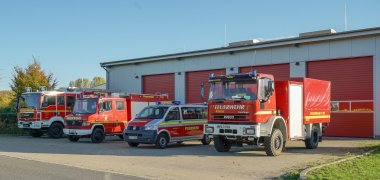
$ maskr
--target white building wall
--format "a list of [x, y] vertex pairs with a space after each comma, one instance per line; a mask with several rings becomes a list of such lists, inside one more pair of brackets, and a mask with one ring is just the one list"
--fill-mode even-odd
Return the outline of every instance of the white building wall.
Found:
[[[349, 38], [341, 40], [333, 40], [311, 43], [305, 43], [297, 45], [291, 45], [237, 52], [191, 57], [179, 59], [172, 59], [164, 61], [152, 62], [137, 64], [114, 66], [109, 69], [109, 89], [114, 90], [138, 93], [142, 93], [142, 76], [145, 75], [169, 73], [175, 72], [175, 97], [181, 101], [185, 101], [185, 72], [192, 71], [219, 69], [226, 69], [226, 74], [238, 72], [238, 67], [290, 63], [290, 77], [305, 77], [307, 72], [306, 61], [327, 60], [341, 58], [347, 58], [363, 56], [374, 56], [374, 98], [375, 112], [379, 112], [375, 114], [375, 134], [380, 136], [380, 85], [378, 82], [380, 78], [380, 71], [375, 71], [380, 69], [380, 37], [373, 37]], [[233, 67], [233, 72], [229, 69]], [[295, 65], [298, 61], [299, 65]], [[181, 75], [177, 74], [181, 71]]]

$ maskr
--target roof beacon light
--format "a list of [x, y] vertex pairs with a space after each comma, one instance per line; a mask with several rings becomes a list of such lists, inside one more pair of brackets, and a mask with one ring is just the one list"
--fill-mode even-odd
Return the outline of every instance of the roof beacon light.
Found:
[[173, 104], [178, 105], [182, 104], [181, 103], [180, 101], [173, 101]]
[[251, 76], [255, 76], [253, 77], [257, 76], [257, 74], [256, 70], [252, 70], [248, 73], [250, 77]]
[[30, 87], [26, 87], [25, 90], [25, 92], [31, 92], [32, 90], [32, 88]]
[[209, 76], [209, 78], [214, 78], [215, 76], [215, 74], [214, 73], [210, 73]]

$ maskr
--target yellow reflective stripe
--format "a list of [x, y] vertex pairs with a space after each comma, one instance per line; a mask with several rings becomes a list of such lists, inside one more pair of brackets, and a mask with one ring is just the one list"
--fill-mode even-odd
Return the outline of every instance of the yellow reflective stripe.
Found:
[[89, 123], [96, 124], [100, 124], [115, 123], [125, 123], [128, 121], [94, 121], [96, 122], [91, 122]]
[[269, 110], [271, 111], [259, 111], [254, 114], [258, 115], [262, 115], [275, 114], [275, 111], [273, 110]]
[[180, 124], [180, 122], [167, 122], [159, 124], [159, 126], [171, 125]]
[[30, 113], [34, 112], [34, 109], [28, 108], [24, 108], [20, 109], [20, 112], [25, 113]]
[[165, 122], [160, 124], [160, 126], [170, 125], [183, 124], [196, 124], [207, 123], [207, 119], [198, 120], [196, 119], [194, 120], [185, 120], [181, 122], [182, 121], [174, 122]]
[[310, 120], [311, 119], [325, 118], [330, 118], [330, 115], [323, 115], [319, 116], [305, 116], [306, 121]]

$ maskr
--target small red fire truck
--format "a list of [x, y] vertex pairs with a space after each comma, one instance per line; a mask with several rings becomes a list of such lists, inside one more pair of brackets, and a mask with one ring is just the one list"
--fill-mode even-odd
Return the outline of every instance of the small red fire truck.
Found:
[[273, 75], [258, 73], [254, 70], [248, 73], [216, 76], [211, 73], [209, 81], [211, 85], [208, 104], [209, 108], [208, 123], [205, 127], [205, 134], [213, 136], [215, 149], [219, 152], [225, 152], [229, 151], [232, 145], [242, 146], [243, 143], [250, 145], [263, 145], [267, 155], [272, 156], [278, 155], [283, 151], [287, 140], [304, 140], [307, 148], [312, 149], [317, 148], [318, 142], [322, 142], [322, 124], [330, 122], [330, 82], [307, 78], [292, 79], [288, 81], [274, 81]]
[[183, 143], [183, 141], [200, 140], [204, 145], [208, 145], [210, 142], [209, 136], [204, 136], [203, 129], [204, 125], [207, 121], [207, 106], [203, 105], [190, 104], [181, 105], [177, 100], [172, 103], [164, 102], [158, 102], [157, 105], [149, 106], [145, 108], [131, 121], [127, 125], [127, 127], [124, 132], [124, 140], [132, 147], [136, 147], [140, 144], [155, 144], [157, 148], [164, 148], [171, 142]]
[[87, 94], [104, 93], [104, 90], [92, 89], [81, 90], [79, 89], [71, 89], [69, 88], [65, 91], [46, 91], [46, 87], [41, 87], [39, 91], [35, 92], [32, 92], [31, 88], [27, 88], [27, 92], [23, 93], [18, 99], [17, 107], [18, 121], [18, 127], [27, 130], [31, 136], [36, 137], [40, 137], [47, 131], [48, 136], [52, 138], [58, 138], [62, 137], [63, 133], [64, 123], [64, 117], [71, 113], [73, 107], [76, 99], [82, 96]]
[[64, 133], [68, 135], [68, 139], [73, 142], [77, 141], [81, 138], [91, 138], [92, 143], [100, 143], [104, 140], [106, 135], [118, 135], [122, 140], [123, 136], [123, 131], [125, 128], [127, 121], [131, 120], [140, 110], [149, 105], [158, 101], [168, 100], [168, 96], [164, 95], [134, 94], [129, 94], [128, 96], [112, 97], [107, 97], [95, 96], [78, 99], [75, 103], [72, 114], [65, 117], [65, 126]]

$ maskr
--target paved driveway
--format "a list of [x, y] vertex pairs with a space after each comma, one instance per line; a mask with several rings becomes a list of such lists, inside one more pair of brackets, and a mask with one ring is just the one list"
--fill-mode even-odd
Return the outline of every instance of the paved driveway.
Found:
[[186, 142], [182, 145], [175, 144], [166, 149], [157, 149], [152, 146], [146, 145], [136, 148], [131, 148], [127, 144], [112, 137], [108, 137], [106, 142], [99, 144], [93, 144], [87, 139], [82, 139], [76, 143], [69, 142], [67, 139], [57, 139], [7, 136], [0, 136], [0, 155], [5, 156], [56, 164], [91, 170], [129, 175], [146, 178], [163, 179], [204, 179], [208, 178], [217, 179], [245, 179], [272, 178], [280, 176], [290, 169], [296, 167], [301, 166], [314, 161], [325, 161], [338, 158], [350, 153], [360, 153], [358, 147], [375, 143], [380, 143], [380, 140], [350, 139], [334, 139], [324, 140], [318, 149], [312, 150], [305, 149], [302, 141], [296, 142], [291, 142], [287, 144], [287, 150], [281, 155], [277, 157], [270, 157], [266, 156], [262, 148], [243, 147], [241, 148], [234, 147], [230, 153], [219, 153], [215, 151], [213, 145], [206, 146], [200, 145], [201, 143], [196, 141]]

